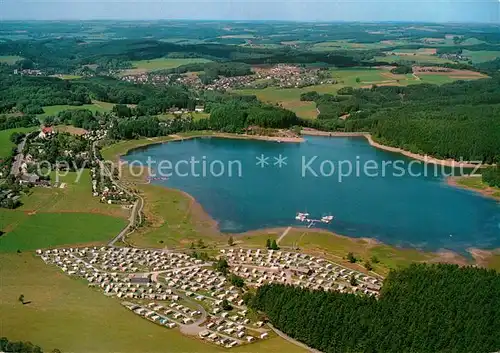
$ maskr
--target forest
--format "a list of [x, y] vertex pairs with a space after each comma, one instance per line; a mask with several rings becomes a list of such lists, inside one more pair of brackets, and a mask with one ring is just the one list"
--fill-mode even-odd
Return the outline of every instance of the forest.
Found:
[[[315, 101], [320, 112], [318, 120], [311, 122], [303, 121], [304, 125], [329, 130], [354, 131], [371, 132], [375, 140], [387, 145], [403, 148], [415, 153], [432, 155], [437, 158], [484, 162], [490, 164], [494, 163], [500, 159], [500, 95], [500, 78], [494, 78], [474, 81], [459, 81], [441, 86], [424, 84], [401, 87], [377, 87], [370, 89], [360, 89], [344, 88], [338, 91], [338, 96], [311, 93], [301, 98]], [[350, 117], [344, 121], [337, 118], [348, 113]]]
[[250, 303], [252, 308], [264, 312], [274, 326], [288, 335], [303, 342], [309, 346], [328, 353], [370, 352], [391, 353], [446, 353], [494, 352], [500, 350], [500, 311], [495, 308], [500, 308], [500, 274], [493, 270], [444, 264], [414, 264], [407, 268], [391, 272], [385, 280], [379, 299], [352, 294], [318, 291], [278, 284], [270, 284], [260, 287]]

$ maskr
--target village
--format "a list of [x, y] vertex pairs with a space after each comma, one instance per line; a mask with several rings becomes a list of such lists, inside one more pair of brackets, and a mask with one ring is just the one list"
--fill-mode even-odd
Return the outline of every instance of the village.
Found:
[[284, 88], [298, 88], [322, 84], [332, 84], [336, 82], [331, 76], [328, 71], [324, 71], [318, 68], [309, 68], [286, 64], [280, 64], [272, 66], [261, 66], [252, 68], [254, 75], [227, 77], [221, 76], [211, 83], [203, 84], [198, 75], [191, 73], [187, 73], [183, 75], [173, 74], [163, 74], [154, 72], [123, 76], [121, 80], [138, 84], [167, 85], [179, 84], [188, 86], [194, 89], [215, 90], [227, 90], [232, 89], [255, 88], [275, 87]]
[[[254, 249], [232, 248], [221, 249], [215, 259], [204, 260], [184, 253], [167, 250], [104, 246], [102, 247], [66, 248], [37, 250], [36, 254], [47, 264], [57, 266], [67, 275], [85, 279], [90, 287], [102, 291], [104, 295], [120, 299], [122, 305], [135, 314], [167, 329], [178, 328], [183, 334], [195, 336], [206, 342], [230, 348], [264, 340], [275, 334], [265, 320], [246, 306], [245, 293], [268, 283], [280, 283], [320, 290], [353, 293], [360, 295], [378, 296], [381, 286], [380, 279], [355, 271], [321, 258], [296, 252]], [[228, 262], [228, 273], [218, 271], [214, 264], [220, 261]], [[243, 286], [233, 284], [233, 277], [244, 279]]]
[[[0, 193], [0, 207], [13, 209], [20, 205], [22, 191], [32, 187], [51, 187], [65, 189], [66, 183], [59, 180], [59, 175], [64, 175], [79, 168], [90, 168], [92, 188], [92, 195], [100, 198], [100, 202], [111, 204], [121, 204], [131, 207], [135, 198], [120, 189], [113, 183], [109, 172], [102, 170], [103, 166], [95, 147], [96, 143], [104, 138], [108, 132], [104, 129], [89, 131], [81, 135], [73, 135], [66, 133], [61, 133], [50, 127], [42, 127], [41, 129], [24, 136], [17, 146], [17, 152], [9, 172], [14, 181], [11, 188], [4, 189]], [[60, 138], [63, 142], [51, 143], [55, 138]], [[63, 156], [64, 160], [55, 161], [55, 158]], [[46, 175], [52, 171], [57, 171], [54, 175]], [[55, 150], [51, 145], [58, 146]]]

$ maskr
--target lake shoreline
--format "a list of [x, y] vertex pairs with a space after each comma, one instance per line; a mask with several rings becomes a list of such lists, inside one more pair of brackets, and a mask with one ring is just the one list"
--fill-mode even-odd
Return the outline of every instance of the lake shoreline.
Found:
[[370, 145], [378, 149], [394, 153], [398, 153], [410, 158], [431, 164], [434, 164], [447, 167], [460, 168], [475, 168], [479, 165], [470, 163], [462, 162], [451, 159], [439, 159], [426, 155], [416, 154], [400, 148], [381, 144], [374, 140], [370, 133], [364, 132], [330, 132], [309, 129], [301, 131], [302, 135], [331, 137], [362, 137], [366, 138]]
[[478, 176], [474, 176], [452, 177], [448, 177], [446, 180], [446, 184], [453, 187], [462, 189], [472, 191], [483, 196], [484, 197], [495, 200], [500, 201], [500, 196], [496, 196], [495, 197], [493, 188], [489, 187], [485, 188], [486, 189], [475, 188], [470, 186], [464, 185], [459, 183], [459, 180], [465, 178], [479, 178], [482, 176]]
[[[440, 249], [429, 251], [413, 247], [403, 247], [381, 242], [375, 238], [355, 237], [351, 237], [339, 234], [329, 230], [320, 228], [309, 229], [298, 226], [292, 226], [293, 230], [313, 231], [327, 234], [336, 238], [340, 238], [352, 240], [358, 240], [362, 239], [366, 241], [370, 244], [383, 245], [396, 249], [403, 249], [414, 250], [423, 254], [432, 255], [432, 259], [430, 262], [443, 262], [457, 263], [463, 265], [471, 264], [466, 262], [460, 253], [446, 249]], [[194, 216], [205, 221], [209, 220], [211, 231], [215, 231], [220, 235], [225, 237], [234, 236], [236, 238], [242, 236], [262, 235], [264, 233], [280, 232], [284, 231], [287, 227], [271, 227], [246, 231], [240, 233], [222, 232], [217, 221], [209, 214], [205, 210], [195, 197], [185, 191], [156, 184], [158, 186], [167, 190], [173, 190], [180, 193], [189, 200], [193, 208], [196, 209]], [[125, 151], [121, 151], [115, 157], [119, 159], [134, 150], [157, 144], [187, 140], [198, 138], [210, 137], [233, 139], [245, 139], [264, 140], [253, 136], [244, 135], [242, 136], [230, 134], [206, 133], [200, 133], [188, 136], [176, 135], [170, 135], [168, 139], [163, 139], [160, 141], [151, 140], [142, 145], [130, 148]], [[363, 137], [367, 138], [365, 133], [343, 133], [333, 134], [327, 133], [333, 137]], [[476, 260], [475, 254], [472, 250], [482, 251], [484, 253], [493, 254], [498, 250], [494, 249], [479, 250], [481, 249], [465, 249]], [[276, 141], [272, 139], [263, 139], [267, 141]], [[146, 176], [145, 180], [149, 183], [151, 182]], [[455, 187], [462, 187], [458, 185]]]

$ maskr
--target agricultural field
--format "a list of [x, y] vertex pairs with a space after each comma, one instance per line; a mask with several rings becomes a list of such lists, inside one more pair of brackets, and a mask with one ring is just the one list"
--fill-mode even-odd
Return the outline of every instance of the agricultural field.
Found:
[[389, 68], [355, 68], [351, 69], [330, 69], [332, 77], [337, 80], [337, 84], [332, 84], [312, 86], [301, 88], [282, 89], [274, 87], [270, 87], [263, 89], [248, 89], [234, 91], [237, 93], [245, 95], [256, 95], [259, 100], [273, 104], [277, 103], [294, 112], [301, 118], [316, 118], [318, 113], [314, 102], [310, 102], [300, 101], [300, 95], [305, 92], [314, 91], [323, 94], [327, 93], [334, 94], [342, 87], [347, 86], [358, 88], [364, 87], [369, 88], [374, 84], [379, 85], [403, 85], [419, 83], [411, 74], [407, 75], [395, 75], [390, 72]]
[[[99, 353], [116, 352], [125, 353], [165, 351], [166, 347], [169, 353], [199, 352], [213, 353], [228, 351], [225, 349], [206, 344], [197, 339], [182, 335], [177, 329], [169, 330], [154, 324], [132, 313], [117, 300], [103, 295], [97, 290], [89, 288], [84, 281], [68, 277], [54, 266], [47, 266], [38, 258], [29, 253], [15, 254], [0, 253], [0, 280], [2, 287], [0, 294], [0, 310], [3, 322], [8, 322], [8, 325], [0, 325], [0, 336], [6, 336], [13, 340], [33, 341], [49, 352], [56, 348], [64, 352], [86, 353], [91, 352]], [[302, 353], [306, 351], [277, 337], [251, 345], [232, 349], [235, 353], [255, 353], [264, 351], [277, 352]], [[18, 300], [21, 293], [29, 304], [22, 305]], [[49, 283], [50, 291], [46, 290]]]
[[413, 53], [408, 52], [404, 53], [400, 51], [394, 52], [390, 52], [386, 53], [386, 56], [376, 56], [373, 60], [380, 62], [394, 63], [407, 62], [414, 62], [418, 64], [436, 64], [453, 63], [453, 61], [451, 60], [441, 58], [435, 55], [423, 53], [417, 50]]
[[120, 232], [126, 224], [129, 211], [118, 205], [107, 205], [92, 196], [89, 170], [85, 170], [78, 180], [75, 171], [63, 176], [57, 177], [52, 172], [51, 177], [52, 182], [59, 180], [61, 187], [45, 188], [33, 188], [29, 195], [23, 195], [21, 199], [22, 206], [15, 210], [0, 209], [0, 230], [5, 233], [0, 238], [0, 252], [10, 252], [20, 250], [33, 250], [44, 247], [94, 242], [104, 243]]
[[[192, 112], [184, 114], [183, 113], [182, 117], [187, 117], [191, 116], [195, 121], [208, 118], [210, 117], [210, 113], [198, 112]], [[175, 118], [175, 115], [171, 113], [167, 113], [167, 114], [158, 115], [158, 119], [161, 120], [169, 120]]]
[[211, 61], [206, 59], [200, 58], [178, 58], [180, 59], [172, 58], [160, 58], [158, 59], [136, 61], [132, 61], [133, 69], [128, 69], [123, 71], [122, 75], [138, 74], [155, 71], [175, 68], [183, 65], [197, 63], [206, 63]]
[[449, 83], [458, 80], [468, 80], [486, 78], [487, 76], [474, 72], [466, 70], [455, 70], [448, 72], [441, 73], [427, 72], [420, 73], [416, 76], [411, 74], [400, 75], [390, 73], [390, 67], [380, 67], [378, 68], [362, 68], [330, 69], [331, 75], [337, 82], [336, 84], [331, 84], [285, 89], [274, 87], [268, 87], [264, 89], [250, 89], [236, 90], [233, 92], [244, 95], [255, 95], [259, 100], [273, 104], [280, 104], [281, 106], [294, 112], [301, 118], [312, 119], [317, 117], [318, 113], [314, 102], [300, 101], [300, 95], [305, 92], [316, 91], [322, 94], [328, 93], [333, 95], [341, 88], [347, 86], [358, 88], [370, 88], [374, 85], [383, 86], [403, 86], [422, 83], [439, 84]]
[[500, 58], [500, 51], [477, 51], [463, 50], [463, 55], [471, 59], [474, 64], [479, 63], [490, 61], [492, 61], [498, 58]]
[[15, 132], [23, 132], [25, 133], [30, 132], [36, 129], [36, 127], [31, 127], [27, 128], [19, 128], [4, 130], [0, 131], [0, 157], [4, 157], [9, 155], [13, 147], [15, 147], [15, 144], [10, 141], [10, 136]]
[[9, 65], [13, 65], [14, 64], [18, 61], [23, 59], [22, 57], [18, 56], [0, 56], [0, 63], [4, 63]]
[[379, 42], [375, 43], [357, 43], [347, 40], [340, 40], [336, 41], [330, 41], [326, 42], [316, 43], [309, 49], [312, 51], [319, 52], [341, 50], [364, 50], [381, 49], [385, 48], [389, 46], [387, 43], [383, 43]]

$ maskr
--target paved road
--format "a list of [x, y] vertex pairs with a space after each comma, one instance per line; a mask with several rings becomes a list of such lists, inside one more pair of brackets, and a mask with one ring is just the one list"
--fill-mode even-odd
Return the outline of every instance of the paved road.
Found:
[[289, 227], [287, 227], [280, 237], [277, 240], [277, 244], [279, 244], [281, 240], [285, 237], [292, 228], [290, 225]]
[[23, 150], [26, 142], [26, 137], [24, 137], [22, 141], [18, 144], [17, 149], [17, 154], [14, 159], [11, 170], [11, 174], [15, 176], [19, 175], [20, 171], [19, 170], [24, 159], [24, 155], [22, 153]]

